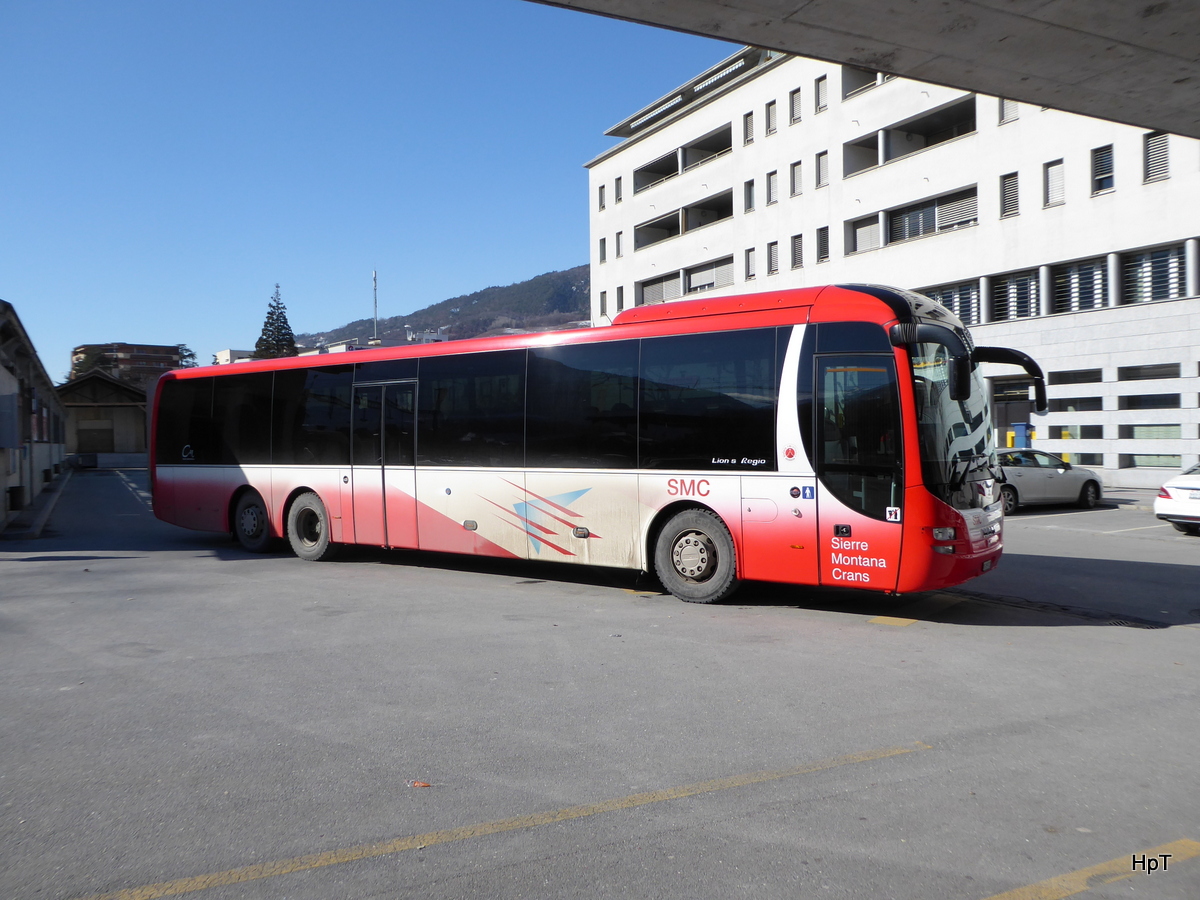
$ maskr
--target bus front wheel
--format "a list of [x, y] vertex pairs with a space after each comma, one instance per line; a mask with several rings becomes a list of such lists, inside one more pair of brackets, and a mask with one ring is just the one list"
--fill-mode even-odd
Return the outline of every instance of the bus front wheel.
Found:
[[271, 542], [267, 509], [260, 495], [255, 490], [247, 490], [239, 497], [234, 514], [233, 528], [235, 537], [245, 550], [256, 553], [263, 553], [269, 549]]
[[665, 588], [681, 600], [699, 603], [713, 603], [725, 599], [737, 589], [735, 549], [729, 530], [716, 514], [703, 509], [689, 509], [681, 512], [670, 519], [659, 533], [656, 543], [654, 560], [656, 573]]
[[310, 561], [321, 561], [329, 559], [334, 555], [337, 546], [330, 541], [329, 518], [326, 510], [318, 495], [312, 492], [307, 492], [297, 497], [289, 511], [287, 523], [287, 531], [289, 542], [295, 554], [302, 559]]

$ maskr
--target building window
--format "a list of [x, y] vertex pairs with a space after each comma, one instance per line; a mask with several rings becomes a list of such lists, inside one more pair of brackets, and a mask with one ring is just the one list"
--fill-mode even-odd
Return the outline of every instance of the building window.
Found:
[[1000, 202], [1001, 210], [1000, 214], [1002, 218], [1014, 216], [1019, 214], [1019, 190], [1018, 173], [1011, 173], [1006, 175], [1002, 175], [1000, 179], [1000, 191], [1001, 197]]
[[743, 138], [744, 144], [752, 143], [754, 139], [754, 115], [752, 111], [743, 115]]
[[1037, 316], [1040, 312], [1038, 271], [1014, 273], [1006, 276], [994, 278], [992, 282], [992, 321], [1010, 320]]
[[767, 174], [766, 181], [766, 204], [770, 205], [778, 201], [778, 175], [777, 171], [773, 171]]
[[1136, 468], [1140, 467], [1155, 468], [1178, 469], [1182, 466], [1182, 455], [1160, 454], [1119, 454], [1119, 468]]
[[888, 242], [893, 243], [975, 224], [977, 220], [977, 188], [972, 188], [888, 212]]
[[1003, 124], [1014, 121], [1019, 118], [1019, 106], [1017, 101], [1001, 98], [999, 101], [999, 123]]
[[1177, 440], [1182, 438], [1182, 427], [1178, 424], [1146, 424], [1142, 425], [1132, 424], [1121, 424], [1119, 428], [1119, 438], [1130, 440]]
[[1181, 377], [1181, 365], [1177, 363], [1163, 363], [1159, 364], [1153, 364], [1119, 367], [1117, 381], [1138, 381], [1147, 380], [1170, 379]]
[[607, 258], [606, 245], [606, 238], [601, 237], [599, 241], [598, 247], [599, 263], [605, 263]]
[[979, 283], [974, 281], [926, 289], [921, 292], [938, 302], [955, 314], [965, 325], [975, 325], [978, 321], [979, 299]]
[[616, 310], [619, 314], [624, 308], [624, 291], [623, 286], [618, 286], [616, 289]]
[[1052, 270], [1053, 294], [1053, 312], [1060, 313], [1100, 308], [1107, 306], [1108, 280], [1107, 263], [1105, 258], [1096, 258], [1067, 265], [1054, 266]]
[[1123, 288], [1122, 303], [1134, 303], [1155, 300], [1178, 299], [1186, 296], [1185, 257], [1184, 245], [1179, 245], [1123, 255], [1121, 259]]
[[1048, 427], [1048, 438], [1052, 440], [1057, 439], [1084, 440], [1103, 439], [1103, 425], [1053, 425]]
[[877, 249], [881, 246], [881, 233], [878, 213], [852, 222], [851, 221], [848, 235], [852, 252], [860, 252]]
[[1103, 407], [1103, 397], [1084, 397], [1082, 398], [1062, 398], [1049, 400], [1049, 412], [1068, 412], [1101, 411]]
[[607, 291], [601, 291], [599, 295], [599, 315], [604, 318], [608, 313], [607, 304]]
[[793, 197], [802, 193], [802, 165], [800, 160], [791, 164], [790, 169], [790, 192]]
[[654, 304], [678, 298], [682, 295], [682, 281], [680, 272], [676, 271], [663, 276], [643, 282], [640, 289], [642, 304]]
[[790, 121], [794, 124], [800, 122], [802, 118], [801, 93], [801, 89], [797, 88], [789, 93], [789, 103]]
[[1152, 132], [1144, 134], [1144, 180], [1148, 182], [1166, 179], [1169, 175], [1169, 152], [1168, 135], [1163, 132]]
[[829, 228], [826, 226], [817, 229], [817, 264], [827, 262], [829, 258]]
[[1092, 187], [1092, 193], [1096, 194], [1113, 189], [1115, 185], [1113, 159], [1113, 147], [1111, 144], [1106, 146], [1093, 149], [1091, 153]]
[[1118, 409], [1125, 410], [1174, 409], [1181, 409], [1181, 395], [1177, 393], [1167, 393], [1163, 394], [1143, 394], [1122, 396], [1118, 398]]
[[614, 203], [621, 203], [623, 198], [622, 185], [622, 177], [616, 177], [614, 181]]
[[774, 275], [778, 273], [779, 269], [779, 265], [778, 242], [770, 242], [767, 246], [767, 275]]
[[622, 257], [623, 253], [623, 232], [617, 232], [615, 236], [615, 257], [618, 258]]
[[744, 212], [749, 212], [754, 210], [755, 206], [755, 200], [754, 179], [744, 182]]
[[734, 282], [733, 263], [733, 256], [692, 268], [685, 271], [686, 293], [694, 293], [731, 286]]
[[[1102, 369], [1094, 369], [1051, 371], [1048, 375], [1047, 380], [1049, 385], [1102, 383]], [[1079, 409], [1086, 409], [1082, 405]], [[1082, 398], [1085, 400], [1093, 398]], [[1096, 409], [1101, 408], [1097, 405]]]
[[765, 111], [766, 117], [765, 134], [770, 135], [775, 133], [777, 129], [777, 108], [776, 101], [772, 100], [766, 104]]
[[803, 267], [803, 238], [802, 234], [796, 234], [791, 237], [791, 267], [794, 269]]
[[828, 106], [828, 85], [826, 76], [821, 76], [815, 80], [815, 89], [814, 96], [815, 100], [814, 107], [816, 113], [824, 112]]
[[605, 192], [606, 186], [601, 184], [598, 188], [598, 209], [603, 210], [606, 206]]
[[828, 151], [822, 151], [816, 155], [816, 187], [820, 188], [828, 185], [829, 181], [829, 170]]
[[1061, 159], [1044, 164], [1044, 204], [1047, 207], [1064, 204], [1064, 169], [1063, 160]]
[[754, 280], [756, 276], [755, 272], [756, 260], [756, 248], [749, 248], [745, 250], [745, 281]]

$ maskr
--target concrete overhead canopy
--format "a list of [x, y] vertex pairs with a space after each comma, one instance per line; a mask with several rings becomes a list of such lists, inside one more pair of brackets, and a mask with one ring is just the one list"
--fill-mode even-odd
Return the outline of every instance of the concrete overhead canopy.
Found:
[[1162, 0], [1158, 2], [1114, 0], [537, 0], [553, 5], [850, 65], [1119, 122], [1200, 138], [1200, 5], [1194, 0]]

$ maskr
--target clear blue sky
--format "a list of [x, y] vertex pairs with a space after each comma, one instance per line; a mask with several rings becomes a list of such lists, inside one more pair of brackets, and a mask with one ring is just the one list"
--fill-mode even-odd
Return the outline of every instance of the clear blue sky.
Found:
[[588, 199], [585, 162], [612, 144], [604, 130], [735, 50], [727, 44], [516, 0], [285, 2], [278, 0], [174, 0], [167, 2], [0, 0], [0, 298], [14, 304], [52, 378], [64, 379], [73, 345], [114, 341], [189, 344], [203, 365], [219, 348], [253, 348], [277, 281], [295, 332], [322, 331], [371, 314], [371, 270], [378, 269], [380, 317], [404, 313], [450, 297], [587, 262]]

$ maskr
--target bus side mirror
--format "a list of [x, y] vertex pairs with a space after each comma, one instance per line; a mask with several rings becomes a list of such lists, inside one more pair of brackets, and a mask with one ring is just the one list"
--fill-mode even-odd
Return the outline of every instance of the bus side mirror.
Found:
[[949, 370], [950, 381], [949, 390], [950, 399], [957, 402], [966, 400], [970, 397], [971, 389], [971, 383], [972, 365], [969, 357], [956, 355], [950, 359]]
[[1044, 374], [1039, 365], [1029, 356], [1023, 352], [1008, 348], [990, 347], [975, 347], [971, 354], [972, 363], [985, 362], [1020, 366], [1032, 377], [1035, 395], [1035, 408], [1037, 413], [1046, 413], [1048, 406]]

